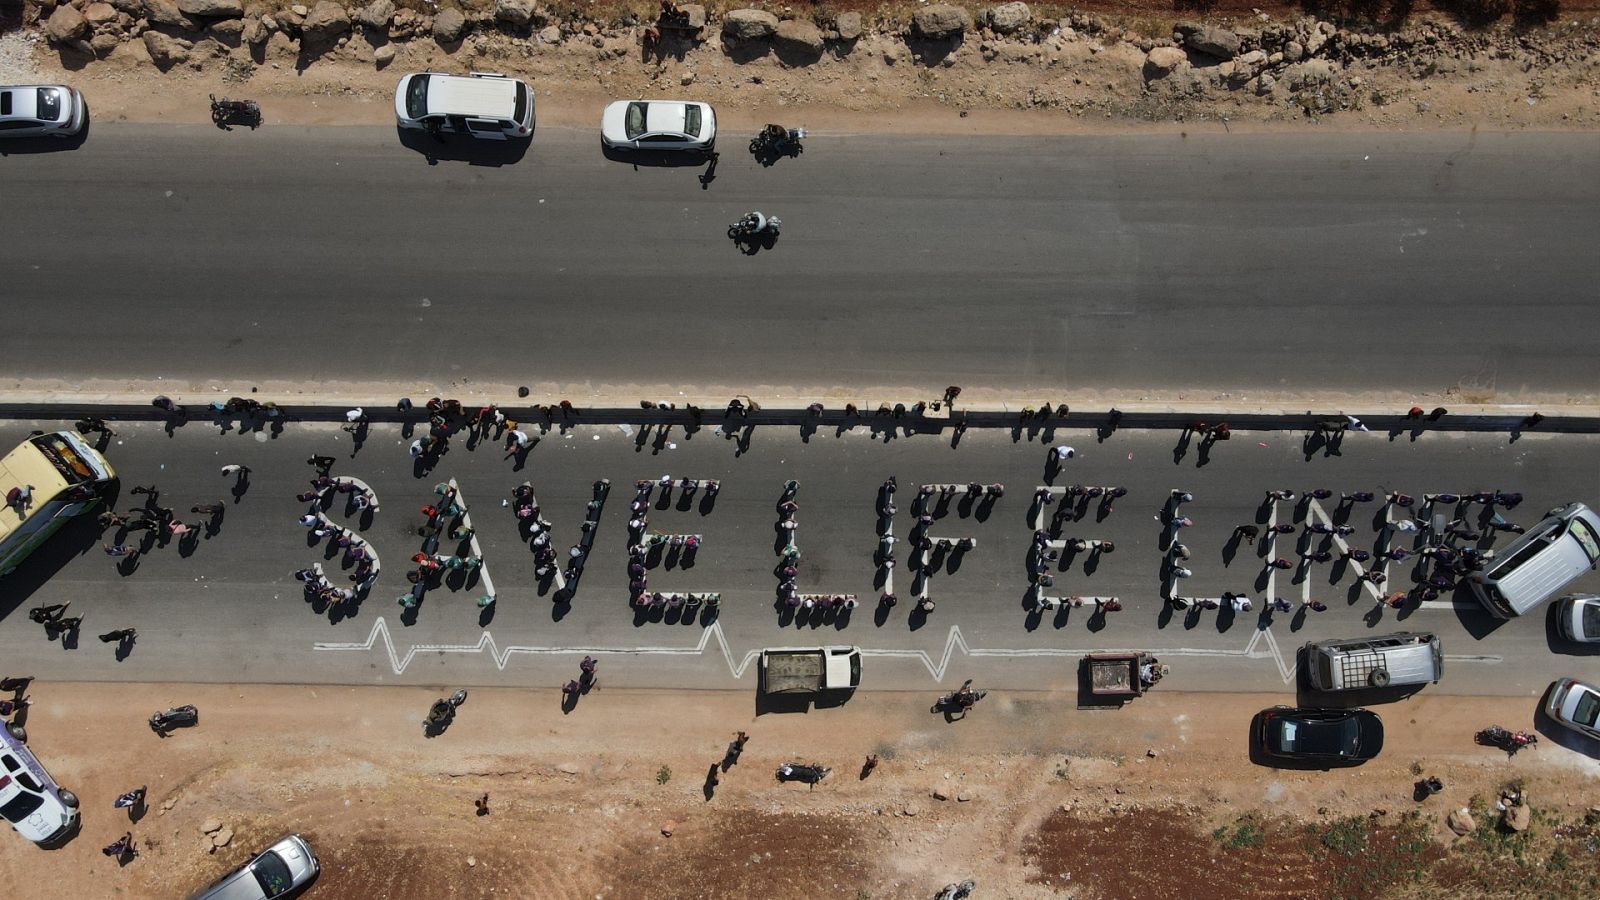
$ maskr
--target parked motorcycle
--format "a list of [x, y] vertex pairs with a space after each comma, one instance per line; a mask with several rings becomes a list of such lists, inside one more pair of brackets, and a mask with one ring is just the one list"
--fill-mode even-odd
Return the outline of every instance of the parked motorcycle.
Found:
[[968, 879], [959, 883], [947, 884], [934, 900], [966, 900], [976, 888], [975, 880]]
[[149, 720], [149, 724], [153, 731], [160, 736], [165, 737], [168, 732], [174, 728], [194, 726], [198, 721], [198, 709], [192, 705], [185, 705], [158, 712], [152, 715]]
[[959, 713], [962, 717], [974, 705], [986, 696], [987, 690], [979, 690], [975, 691], [971, 689], [972, 680], [968, 679], [956, 690], [941, 696], [932, 707], [932, 712]]
[[728, 236], [735, 241], [749, 240], [768, 235], [776, 238], [781, 228], [781, 220], [775, 216], [767, 216], [758, 211], [752, 211], [734, 222], [728, 229]]
[[220, 128], [231, 131], [231, 124], [247, 125], [253, 130], [261, 125], [261, 112], [257, 103], [252, 100], [233, 101], [225, 98], [219, 99], [210, 94], [211, 112], [214, 123]]
[[776, 769], [776, 777], [780, 782], [797, 781], [805, 783], [813, 787], [831, 773], [831, 768], [813, 764], [786, 763]]
[[467, 698], [467, 691], [464, 689], [456, 691], [449, 699], [442, 698], [434, 702], [425, 723], [428, 727], [442, 728], [453, 720], [456, 708], [465, 703]]
[[780, 156], [797, 157], [804, 150], [802, 142], [806, 135], [805, 129], [801, 128], [790, 129], [778, 124], [769, 124], [750, 141], [749, 150], [764, 165], [770, 165]]
[[1513, 732], [1498, 725], [1493, 725], [1476, 733], [1475, 740], [1479, 745], [1494, 746], [1513, 756], [1521, 749], [1537, 745], [1537, 735], [1524, 731]]

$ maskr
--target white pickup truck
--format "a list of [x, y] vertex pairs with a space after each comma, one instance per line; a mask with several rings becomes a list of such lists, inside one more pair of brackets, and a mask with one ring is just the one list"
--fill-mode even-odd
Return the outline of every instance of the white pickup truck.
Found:
[[805, 693], [853, 690], [859, 686], [861, 674], [861, 650], [854, 646], [829, 646], [806, 648], [769, 648], [762, 651], [760, 658], [761, 691], [768, 694], [781, 693]]

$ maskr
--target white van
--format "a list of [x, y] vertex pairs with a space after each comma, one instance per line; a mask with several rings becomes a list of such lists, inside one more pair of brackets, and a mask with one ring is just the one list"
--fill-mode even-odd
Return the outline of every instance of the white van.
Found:
[[1485, 569], [1472, 574], [1469, 582], [1475, 594], [1493, 616], [1507, 619], [1526, 614], [1560, 591], [1571, 582], [1600, 563], [1600, 517], [1582, 503], [1575, 502], [1550, 511], [1547, 518], [1499, 553]]
[[38, 844], [48, 845], [70, 832], [79, 820], [79, 800], [73, 793], [57, 785], [25, 744], [26, 733], [20, 725], [8, 722], [0, 731], [0, 813], [20, 835]]
[[1442, 676], [1443, 662], [1440, 641], [1434, 634], [1405, 632], [1380, 636], [1312, 642], [1305, 644], [1304, 661], [1308, 681], [1314, 689], [1326, 692], [1420, 685], [1437, 682]]
[[533, 91], [525, 82], [499, 74], [474, 72], [466, 76], [424, 72], [404, 75], [399, 82], [394, 100], [398, 127], [439, 133], [447, 132], [494, 140], [531, 139], [535, 120]]

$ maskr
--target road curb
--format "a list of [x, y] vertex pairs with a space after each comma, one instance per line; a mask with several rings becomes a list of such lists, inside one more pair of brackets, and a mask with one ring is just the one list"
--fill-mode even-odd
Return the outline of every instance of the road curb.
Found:
[[[1127, 404], [1114, 423], [1109, 411], [1070, 412], [1067, 416], [1024, 414], [1033, 407], [1018, 403], [947, 406], [918, 415], [907, 404], [897, 416], [888, 403], [856, 403], [859, 413], [847, 413], [841, 404], [814, 414], [804, 406], [759, 406], [742, 414], [727, 415], [723, 400], [699, 407], [701, 427], [781, 425], [820, 428], [841, 426], [933, 432], [949, 429], [962, 420], [971, 428], [1020, 428], [1029, 432], [1092, 429], [1102, 431], [1118, 429], [1179, 430], [1201, 423], [1227, 423], [1235, 431], [1313, 431], [1323, 421], [1342, 420], [1346, 412], [1356, 416], [1374, 432], [1521, 432], [1534, 406], [1478, 406], [1459, 408], [1434, 421], [1385, 410], [1354, 408], [1334, 410], [1215, 406], [1204, 404]], [[70, 420], [88, 416], [114, 421], [167, 421], [172, 416], [147, 402], [97, 395], [75, 399], [26, 400], [0, 397], [0, 420]], [[420, 423], [429, 417], [421, 405], [404, 412], [387, 399], [374, 402], [343, 398], [336, 401], [305, 401], [279, 405], [283, 422], [345, 423], [347, 410], [360, 405], [371, 423]], [[550, 423], [558, 425], [695, 425], [690, 403], [671, 408], [644, 409], [637, 406], [581, 406], [577, 414], [563, 419], [559, 408], [551, 408]], [[1600, 410], [1589, 408], [1552, 408], [1532, 431], [1575, 434], [1600, 433]], [[253, 420], [270, 424], [274, 419], [219, 414], [210, 409], [205, 398], [172, 398], [189, 410], [188, 421]], [[541, 423], [547, 419], [535, 403], [499, 406], [506, 417], [519, 422]]]

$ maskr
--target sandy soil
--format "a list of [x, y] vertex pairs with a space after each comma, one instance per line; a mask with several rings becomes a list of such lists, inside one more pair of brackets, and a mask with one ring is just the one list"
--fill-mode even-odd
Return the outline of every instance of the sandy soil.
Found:
[[[1600, 832], [1581, 823], [1600, 765], [1548, 742], [1514, 757], [1472, 744], [1472, 731], [1491, 722], [1527, 728], [1532, 701], [1423, 696], [1381, 709], [1390, 729], [1384, 755], [1362, 768], [1332, 772], [1272, 770], [1247, 761], [1247, 724], [1270, 696], [1155, 693], [1119, 710], [1079, 711], [1060, 694], [991, 694], [966, 720], [948, 724], [927, 711], [931, 696], [867, 693], [836, 709], [755, 718], [750, 695], [730, 692], [671, 694], [603, 690], [603, 683], [564, 715], [556, 692], [475, 691], [445, 734], [427, 739], [420, 721], [437, 692], [394, 688], [35, 684], [29, 741], [56, 779], [79, 792], [87, 812], [80, 837], [57, 851], [33, 850], [10, 835], [0, 878], [14, 898], [181, 896], [240, 863], [286, 832], [304, 833], [325, 867], [311, 898], [566, 897], [697, 897], [930, 897], [946, 883], [974, 877], [986, 897], [1296, 897], [1313, 895], [1331, 870], [1355, 884], [1399, 860], [1463, 897], [1494, 894], [1471, 847], [1500, 840], [1491, 827], [1449, 847], [1442, 824], [1444, 813], [1520, 779], [1538, 812], [1533, 832], [1568, 847], [1562, 884], [1600, 886], [1593, 846]], [[200, 725], [158, 740], [143, 721], [156, 706], [181, 702], [201, 708]], [[708, 800], [704, 777], [738, 728], [752, 735], [745, 752]], [[835, 769], [815, 790], [774, 780], [773, 769], [785, 761], [815, 761]], [[139, 783], [149, 785], [149, 811], [133, 826], [110, 800]], [[131, 827], [143, 854], [121, 869], [97, 850]], [[1409, 796], [1419, 770], [1444, 778], [1446, 792], [1418, 805]], [[229, 846], [209, 853], [201, 824], [213, 817], [235, 832]], [[1238, 838], [1240, 817], [1254, 811], [1264, 838]], [[858, 774], [867, 752], [882, 760], [870, 778]], [[473, 799], [489, 793], [491, 813], [476, 816]], [[1544, 858], [1519, 850], [1521, 864], [1535, 868]]]

